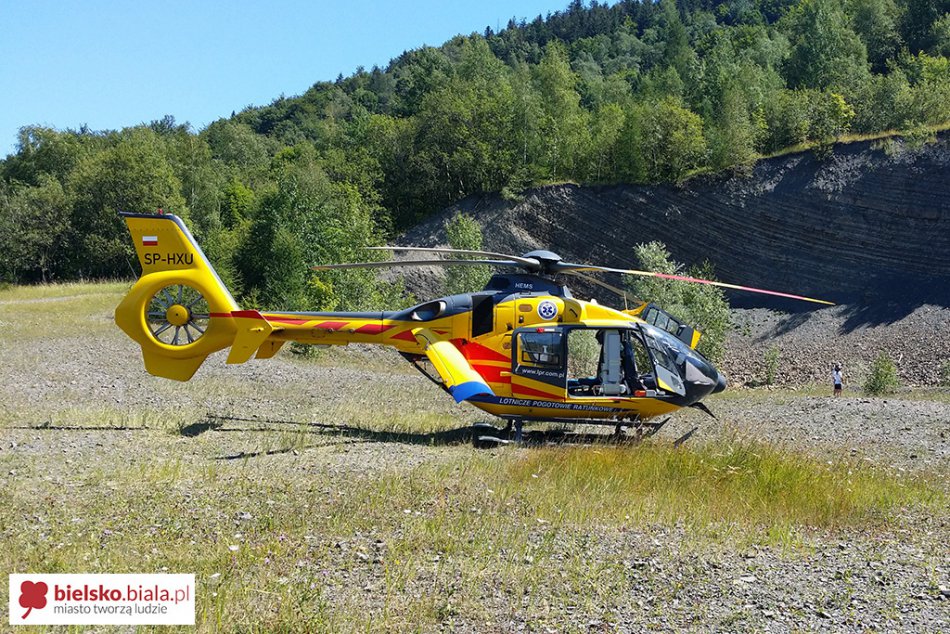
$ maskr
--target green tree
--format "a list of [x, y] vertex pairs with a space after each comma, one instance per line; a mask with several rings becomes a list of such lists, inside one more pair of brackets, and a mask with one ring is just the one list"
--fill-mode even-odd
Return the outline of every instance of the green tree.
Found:
[[[647, 277], [630, 277], [628, 281], [628, 287], [632, 294], [644, 300], [653, 302], [685, 323], [691, 325], [703, 333], [697, 350], [714, 362], [719, 362], [722, 358], [725, 346], [725, 338], [731, 323], [729, 307], [722, 290], [714, 286]], [[674, 261], [663, 243], [651, 242], [635, 246], [636, 257], [642, 270], [671, 274], [680, 273], [682, 266]], [[713, 279], [711, 266], [705, 265], [688, 271], [689, 275], [709, 279]]]
[[950, 120], [950, 59], [943, 57], [936, 57], [921, 53], [919, 55], [905, 58], [904, 66], [912, 84], [911, 90], [910, 111], [908, 124], [936, 125]]
[[312, 310], [367, 310], [401, 305], [402, 284], [378, 281], [372, 270], [334, 270], [313, 272], [308, 269], [313, 265], [361, 261], [379, 256], [362, 248], [379, 243], [379, 236], [374, 220], [374, 206], [365, 202], [355, 185], [332, 181], [319, 165], [317, 154], [309, 144], [303, 144], [277, 153], [274, 168], [276, 184], [262, 195], [259, 210], [238, 254], [237, 263], [245, 295], [256, 298], [262, 306], [305, 307]]
[[771, 99], [766, 101], [763, 113], [766, 124], [767, 132], [763, 146], [766, 152], [774, 151], [807, 142], [812, 127], [811, 112], [812, 91], [804, 90], [781, 90], [774, 93]]
[[821, 156], [825, 156], [830, 153], [833, 144], [838, 137], [844, 134], [850, 129], [850, 125], [855, 116], [855, 111], [845, 100], [842, 95], [831, 92], [812, 92], [813, 100], [811, 106], [811, 124], [809, 132], [809, 137], [818, 143], [816, 152]]
[[254, 191], [235, 179], [226, 185], [223, 191], [223, 196], [221, 217], [225, 226], [230, 229], [238, 226], [249, 217], [255, 203], [255, 196]]
[[221, 228], [219, 193], [225, 182], [220, 171], [215, 168], [209, 146], [203, 138], [190, 132], [188, 126], [178, 126], [163, 135], [166, 157], [181, 185], [181, 193], [188, 209], [196, 237], [200, 240]]
[[552, 41], [546, 47], [542, 59], [534, 69], [534, 82], [541, 99], [542, 117], [539, 127], [540, 137], [535, 140], [541, 147], [535, 152], [541, 172], [546, 179], [557, 180], [573, 177], [577, 174], [577, 158], [584, 153], [589, 143], [589, 135], [587, 122], [588, 114], [580, 105], [580, 96], [576, 89], [577, 78], [571, 69], [566, 48], [560, 42]]
[[397, 66], [394, 72], [395, 90], [397, 99], [394, 110], [400, 114], [407, 115], [417, 112], [421, 106], [425, 96], [442, 88], [446, 85], [451, 74], [451, 64], [444, 51], [431, 47], [422, 48], [406, 53], [397, 61]]
[[897, 27], [900, 11], [894, 0], [851, 0], [846, 8], [852, 17], [853, 30], [861, 37], [866, 47], [868, 59], [874, 72], [886, 72], [888, 61], [896, 58], [902, 43]]
[[765, 384], [770, 386], [774, 384], [776, 379], [780, 364], [781, 352], [778, 346], [773, 345], [766, 350], [763, 355], [765, 374]]
[[303, 256], [303, 247], [299, 239], [287, 225], [284, 215], [286, 200], [280, 191], [271, 191], [262, 199], [261, 206], [250, 228], [245, 241], [236, 253], [236, 268], [240, 276], [245, 297], [253, 306], [273, 309], [297, 310], [306, 308], [306, 263]]
[[950, 56], [950, 12], [948, 12], [934, 22], [932, 29], [933, 44], [931, 48], [934, 54], [946, 57]]
[[[479, 251], [482, 247], [482, 234], [480, 226], [474, 218], [464, 213], [458, 213], [446, 223], [446, 231], [449, 244], [454, 249]], [[491, 272], [487, 266], [449, 266], [447, 272], [445, 286], [447, 294], [453, 294], [470, 293], [482, 289], [490, 278]]]
[[620, 169], [620, 148], [618, 147], [625, 122], [625, 115], [621, 106], [615, 103], [606, 103], [599, 108], [591, 119], [590, 143], [586, 161], [586, 168], [583, 174], [585, 181], [596, 183], [611, 182], [616, 180]]
[[672, 99], [665, 99], [638, 110], [637, 132], [634, 136], [632, 149], [642, 160], [646, 179], [652, 182], [663, 181], [679, 181], [691, 170], [703, 165], [706, 159], [707, 147], [701, 118]]
[[212, 158], [220, 163], [229, 170], [234, 172], [234, 176], [240, 177], [251, 186], [263, 184], [269, 159], [276, 149], [276, 144], [267, 137], [254, 132], [250, 126], [233, 120], [218, 120], [207, 127], [201, 135], [207, 142]]
[[903, 39], [912, 54], [923, 52], [929, 52], [935, 41], [934, 25], [941, 17], [950, 12], [950, 3], [945, 0], [905, 0], [900, 23], [900, 30]]
[[397, 229], [405, 229], [420, 221], [428, 210], [419, 188], [415, 180], [411, 158], [414, 152], [414, 139], [416, 130], [411, 119], [405, 118], [397, 118], [385, 115], [371, 115], [366, 123], [363, 138], [366, 150], [380, 167], [381, 175], [379, 186], [380, 204], [389, 211], [391, 224]]
[[726, 89], [722, 102], [722, 108], [708, 134], [709, 138], [710, 164], [715, 170], [733, 166], [750, 164], [756, 157], [756, 146], [763, 132], [764, 120], [755, 113], [750, 113], [742, 93], [737, 88]]
[[12, 282], [48, 281], [60, 274], [62, 265], [61, 257], [69, 231], [69, 217], [71, 209], [65, 193], [59, 181], [47, 174], [40, 176], [36, 187], [21, 187], [9, 195], [0, 195], [0, 263], [0, 279]]
[[864, 44], [848, 24], [848, 18], [836, 0], [802, 0], [783, 21], [793, 46], [786, 67], [786, 76], [791, 87], [822, 89], [857, 85], [866, 79], [868, 73], [867, 54]]
[[663, 43], [663, 60], [675, 69], [681, 78], [688, 78], [692, 76], [696, 57], [695, 53], [690, 45], [686, 28], [682, 21], [675, 0], [660, 0], [660, 12], [659, 16], [660, 38]]
[[900, 385], [897, 372], [897, 368], [893, 361], [886, 352], [882, 350], [872, 363], [869, 374], [864, 384], [863, 389], [866, 394], [876, 396], [890, 394], [896, 392]]
[[506, 68], [492, 54], [483, 40], [475, 39], [462, 44], [459, 72], [444, 88], [426, 96], [415, 121], [415, 152], [409, 158], [413, 178], [428, 208], [450, 203], [470, 193], [496, 191], [506, 184], [515, 164], [517, 153], [515, 144], [513, 95]]
[[72, 238], [68, 252], [70, 273], [75, 276], [101, 277], [133, 273], [138, 262], [124, 225], [117, 215], [117, 211], [152, 212], [160, 208], [187, 219], [189, 211], [181, 194], [181, 184], [164, 153], [164, 144], [155, 132], [145, 127], [125, 129], [113, 146], [103, 151], [83, 158], [69, 176], [69, 190], [74, 202], [71, 223]]
[[913, 108], [914, 94], [905, 74], [902, 70], [896, 69], [888, 75], [876, 75], [853, 96], [855, 116], [852, 126], [856, 131], [869, 132], [880, 130], [901, 129], [907, 127], [909, 121], [916, 117]]
[[65, 183], [68, 176], [86, 150], [86, 146], [94, 144], [95, 139], [91, 137], [87, 138], [71, 131], [61, 132], [50, 128], [37, 126], [25, 126], [19, 130], [17, 137], [17, 151], [1, 163], [0, 174], [5, 181], [15, 181], [34, 186], [41, 186], [44, 175], [52, 176], [61, 183]]

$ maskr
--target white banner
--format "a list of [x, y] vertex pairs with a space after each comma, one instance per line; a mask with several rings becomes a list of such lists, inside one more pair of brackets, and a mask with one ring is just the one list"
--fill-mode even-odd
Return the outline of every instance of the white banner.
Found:
[[110, 624], [133, 625], [195, 625], [195, 576], [191, 574], [11, 574], [9, 578], [9, 625], [87, 625]]

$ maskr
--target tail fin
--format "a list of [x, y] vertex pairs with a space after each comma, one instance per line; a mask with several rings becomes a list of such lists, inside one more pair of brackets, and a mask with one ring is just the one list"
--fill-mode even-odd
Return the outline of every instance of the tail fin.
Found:
[[236, 335], [236, 325], [232, 313], [239, 310], [237, 304], [180, 218], [171, 214], [155, 215], [121, 213], [127, 223], [142, 269], [142, 275], [115, 311], [116, 325], [141, 346], [147, 371], [157, 376], [184, 381], [191, 378], [209, 354], [232, 345]]

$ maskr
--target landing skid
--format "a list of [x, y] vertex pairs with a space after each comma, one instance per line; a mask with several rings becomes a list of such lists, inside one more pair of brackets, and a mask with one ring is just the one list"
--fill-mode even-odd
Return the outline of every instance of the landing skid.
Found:
[[598, 442], [637, 443], [656, 434], [671, 419], [667, 418], [657, 422], [645, 422], [637, 420], [627, 421], [613, 421], [578, 419], [552, 421], [559, 423], [594, 425], [614, 425], [613, 434], [585, 434], [556, 430], [544, 431], [536, 430], [524, 435], [523, 430], [523, 422], [553, 422], [540, 419], [530, 419], [508, 418], [506, 428], [499, 429], [487, 423], [477, 423], [473, 425], [473, 444], [478, 448], [488, 448], [511, 444], [527, 443], [532, 444], [583, 442], [591, 443]]

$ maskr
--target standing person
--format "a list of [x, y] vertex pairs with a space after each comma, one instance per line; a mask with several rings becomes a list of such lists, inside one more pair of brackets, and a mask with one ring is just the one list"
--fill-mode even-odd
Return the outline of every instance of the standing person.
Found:
[[833, 382], [834, 388], [833, 395], [836, 397], [840, 396], [842, 392], [843, 376], [840, 365], [836, 363], [833, 370]]

